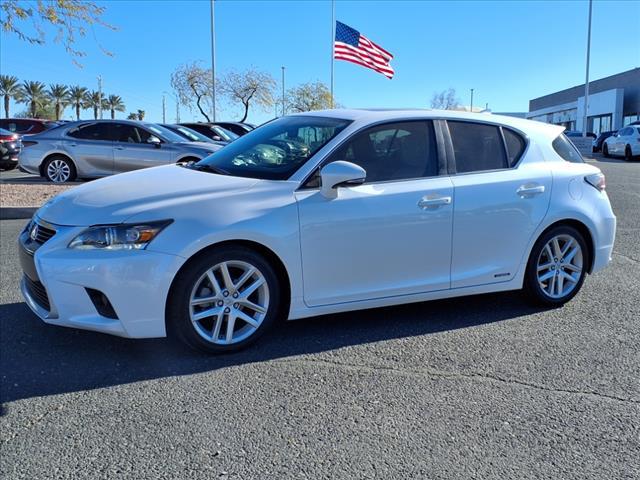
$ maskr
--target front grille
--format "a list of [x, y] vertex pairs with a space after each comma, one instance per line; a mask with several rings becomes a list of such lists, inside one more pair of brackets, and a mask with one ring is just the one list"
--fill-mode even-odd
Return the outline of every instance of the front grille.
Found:
[[26, 288], [29, 294], [38, 305], [48, 311], [50, 311], [50, 305], [48, 297], [46, 290], [42, 284], [38, 281], [34, 281], [30, 279], [27, 275], [24, 276], [25, 284]]
[[[43, 244], [55, 235], [56, 231], [40, 224], [35, 223], [36, 227], [35, 238], [31, 237], [33, 241], [41, 245]], [[31, 236], [31, 231], [29, 233]]]

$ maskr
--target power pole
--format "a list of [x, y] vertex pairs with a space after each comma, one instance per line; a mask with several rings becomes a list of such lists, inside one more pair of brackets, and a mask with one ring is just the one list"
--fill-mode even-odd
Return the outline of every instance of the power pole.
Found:
[[282, 72], [282, 116], [286, 116], [285, 97], [285, 66], [281, 66]]
[[180, 121], [180, 116], [179, 103], [176, 99], [176, 123], [179, 123]]
[[470, 90], [471, 94], [470, 105], [470, 112], [473, 112], [473, 98], [474, 90], [472, 87]]
[[102, 98], [102, 79], [101, 75], [98, 75], [97, 79], [98, 81], [99, 101], [98, 109], [99, 113], [99, 119], [103, 119]]
[[211, 40], [211, 64], [212, 86], [212, 117], [214, 123], [216, 120], [216, 94], [215, 63], [215, 40], [214, 17], [214, 0], [210, 0], [210, 18]]
[[588, 27], [587, 45], [586, 66], [585, 93], [584, 99], [585, 97], [583, 124], [582, 134], [583, 138], [586, 138], [588, 126], [588, 111], [589, 89], [589, 75], [590, 53], [591, 31], [592, 7], [592, 0], [589, 0]]
[[162, 122], [165, 123], [166, 123], [166, 119], [165, 110], [166, 106], [165, 101], [165, 96], [163, 93], [162, 98]]

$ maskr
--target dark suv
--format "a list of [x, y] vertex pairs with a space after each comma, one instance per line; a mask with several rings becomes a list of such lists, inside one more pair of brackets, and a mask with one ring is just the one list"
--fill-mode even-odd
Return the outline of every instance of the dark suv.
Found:
[[11, 118], [9, 119], [0, 119], [0, 128], [22, 135], [27, 135], [40, 133], [60, 125], [54, 121], [39, 119], [25, 119]]

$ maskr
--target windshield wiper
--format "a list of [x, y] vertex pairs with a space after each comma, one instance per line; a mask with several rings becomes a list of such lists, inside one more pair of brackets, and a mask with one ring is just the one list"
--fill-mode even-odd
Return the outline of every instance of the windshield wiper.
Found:
[[229, 175], [231, 174], [227, 171], [218, 167], [210, 165], [202, 164], [195, 164], [190, 167], [190, 168], [201, 171], [205, 171], [216, 174], [223, 175]]

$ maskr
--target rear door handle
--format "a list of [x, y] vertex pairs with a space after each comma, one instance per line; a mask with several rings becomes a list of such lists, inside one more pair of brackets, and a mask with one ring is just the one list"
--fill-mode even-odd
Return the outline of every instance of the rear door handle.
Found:
[[123, 146], [115, 146], [114, 148], [118, 150], [123, 150], [126, 148]]
[[545, 186], [536, 184], [526, 184], [519, 187], [516, 192], [518, 195], [524, 198], [530, 197], [541, 194], [545, 192]]
[[418, 203], [418, 207], [425, 209], [435, 209], [440, 207], [451, 204], [452, 198], [449, 196], [426, 196], [422, 197]]

